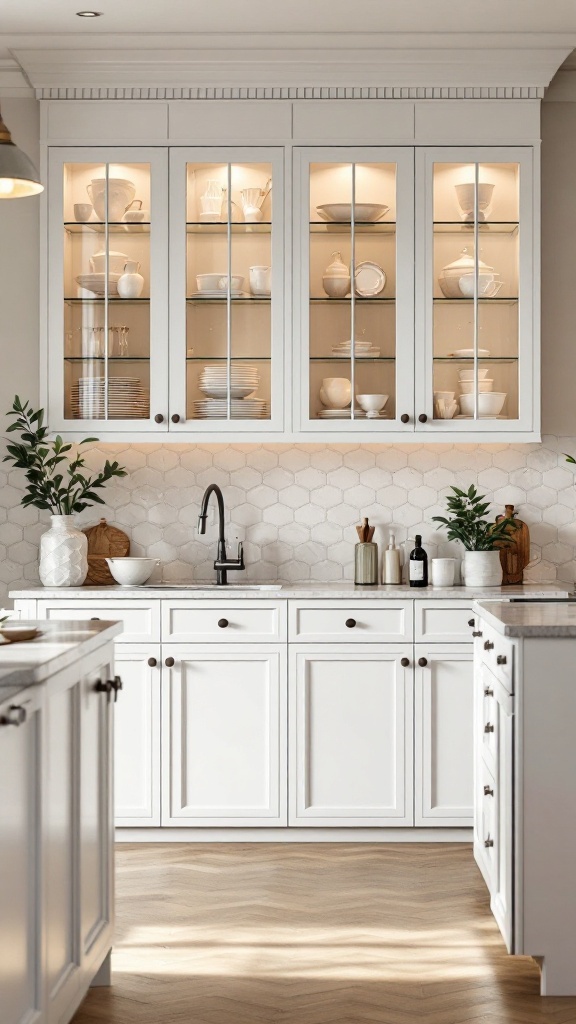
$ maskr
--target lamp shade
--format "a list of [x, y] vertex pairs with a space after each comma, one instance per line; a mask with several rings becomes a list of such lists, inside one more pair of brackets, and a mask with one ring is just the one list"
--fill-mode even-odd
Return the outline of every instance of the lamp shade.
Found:
[[43, 191], [43, 186], [40, 182], [38, 173], [31, 160], [12, 142], [10, 132], [4, 123], [0, 113], [0, 199], [12, 199], [35, 195]]

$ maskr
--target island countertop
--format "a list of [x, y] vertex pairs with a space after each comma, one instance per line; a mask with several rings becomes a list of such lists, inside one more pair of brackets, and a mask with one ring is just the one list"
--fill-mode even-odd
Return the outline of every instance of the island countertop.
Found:
[[36, 626], [42, 634], [32, 641], [0, 644], [0, 701], [10, 699], [27, 687], [43, 683], [49, 678], [78, 660], [79, 648], [87, 655], [107, 641], [111, 640], [122, 632], [123, 624], [115, 622], [51, 621], [46, 620], [30, 622], [19, 621], [13, 625], [24, 626]]
[[490, 626], [502, 635], [512, 638], [528, 638], [532, 637], [553, 638], [576, 638], [576, 602], [566, 602], [505, 603], [493, 601], [475, 601], [472, 609]]

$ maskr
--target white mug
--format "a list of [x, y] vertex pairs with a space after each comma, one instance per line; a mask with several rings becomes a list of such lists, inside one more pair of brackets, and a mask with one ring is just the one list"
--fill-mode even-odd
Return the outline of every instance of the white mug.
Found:
[[455, 558], [434, 558], [431, 560], [432, 580], [433, 587], [446, 588], [454, 586], [455, 572]]
[[250, 289], [253, 295], [263, 295], [267, 296], [271, 294], [271, 266], [253, 266], [249, 268]]

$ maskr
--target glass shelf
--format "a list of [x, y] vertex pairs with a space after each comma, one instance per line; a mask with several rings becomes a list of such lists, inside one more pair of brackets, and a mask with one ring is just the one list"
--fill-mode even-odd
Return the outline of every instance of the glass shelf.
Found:
[[[197, 296], [186, 296], [186, 303], [202, 305], [227, 302], [228, 295], [225, 293], [221, 296], [208, 296], [204, 298]], [[244, 296], [231, 296], [231, 303], [271, 303], [271, 296], [260, 296], [246, 295]]]
[[[227, 222], [186, 222], [186, 234], [227, 235], [229, 226]], [[259, 222], [231, 222], [231, 234], [271, 234], [272, 223], [268, 221], [261, 221]]]
[[149, 234], [151, 226], [150, 221], [126, 222], [108, 222], [108, 226], [103, 222], [64, 222], [64, 228], [68, 234], [81, 234], [87, 232], [104, 234], [107, 226], [109, 233], [113, 234], [132, 233], [144, 233]]
[[[310, 234], [322, 234], [329, 233], [350, 235], [351, 231], [351, 222], [345, 222], [309, 221]], [[396, 222], [356, 222], [354, 228], [356, 234], [396, 234]]]
[[[519, 226], [518, 221], [504, 221], [496, 222], [484, 221], [478, 223], [478, 229], [480, 233], [488, 233], [508, 235], [513, 236], [517, 234]], [[475, 226], [473, 222], [453, 221], [433, 221], [433, 227], [434, 233], [441, 234], [456, 234], [473, 232]]]
[[[207, 363], [205, 361], [226, 363], [228, 361], [226, 356], [216, 356], [207, 354], [209, 355], [187, 356], [185, 362], [190, 363], [198, 362]], [[256, 362], [271, 363], [271, 356], [253, 356], [231, 356], [230, 361], [231, 363], [246, 362]]]
[[109, 356], [107, 359], [102, 356], [64, 356], [65, 362], [74, 363], [83, 363], [87, 362], [104, 363], [120, 363], [137, 362], [150, 363], [150, 356]]
[[[67, 304], [81, 305], [88, 303], [93, 304], [100, 303], [104, 304], [106, 300], [104, 296], [85, 297], [84, 298], [76, 297], [65, 297], [63, 301]], [[150, 304], [150, 297], [145, 297], [129, 299], [122, 298], [116, 295], [108, 297], [108, 303], [117, 303], [125, 305], [142, 304]]]
[[[377, 296], [371, 297], [365, 297], [355, 296], [355, 304], [384, 303], [396, 303], [396, 297], [381, 297]], [[339, 304], [345, 304], [349, 306], [351, 303], [351, 297], [340, 298], [322, 297], [314, 297], [310, 297], [310, 302], [315, 304], [320, 303], [324, 303], [332, 305]]]
[[[489, 363], [512, 364], [518, 362], [518, 356], [488, 356], [486, 357], [478, 357], [478, 363]], [[473, 364], [474, 360], [473, 357], [443, 356], [433, 356], [433, 362]]]
[[[356, 364], [371, 363], [395, 363], [395, 357], [381, 357], [360, 356], [356, 355], [355, 360]], [[351, 356], [347, 355], [341, 356], [334, 355], [330, 356], [310, 356], [310, 362], [334, 362], [351, 361]]]
[[[516, 305], [519, 301], [517, 296], [511, 297], [501, 297], [497, 296], [489, 297], [484, 297], [478, 296], [478, 303], [484, 305], [488, 305], [492, 304], [497, 305]], [[455, 304], [464, 305], [468, 304], [472, 306], [474, 303], [474, 298], [468, 298], [464, 297], [460, 298], [449, 298], [441, 296], [433, 297], [434, 304]]]

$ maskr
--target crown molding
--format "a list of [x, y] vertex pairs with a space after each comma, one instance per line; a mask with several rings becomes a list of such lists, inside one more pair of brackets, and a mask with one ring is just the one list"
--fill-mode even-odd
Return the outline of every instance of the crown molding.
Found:
[[120, 46], [116, 36], [111, 45], [104, 45], [105, 36], [93, 37], [91, 49], [73, 47], [69, 36], [64, 47], [46, 48], [46, 40], [36, 48], [13, 46], [9, 49], [30, 82], [41, 96], [54, 89], [217, 89], [261, 89], [301, 87], [405, 88], [409, 89], [496, 88], [544, 89], [576, 43], [576, 39], [556, 34], [543, 36], [438, 34], [434, 36], [366, 34], [310, 36], [242, 33], [233, 35], [194, 37], [194, 45], [187, 46], [185, 37], [167, 47], [160, 36], [154, 47]]
[[295, 101], [320, 100], [541, 100], [545, 92], [544, 87], [368, 87], [334, 87], [326, 86], [304, 87], [272, 87], [261, 88], [237, 87], [215, 88], [170, 88], [164, 87], [148, 88], [118, 87], [114, 88], [98, 87], [51, 87], [36, 90], [36, 98], [42, 100], [128, 100], [171, 101], [175, 100], [216, 101], [258, 101], [281, 100]]
[[34, 97], [35, 93], [18, 63], [12, 59], [0, 59], [0, 97]]

